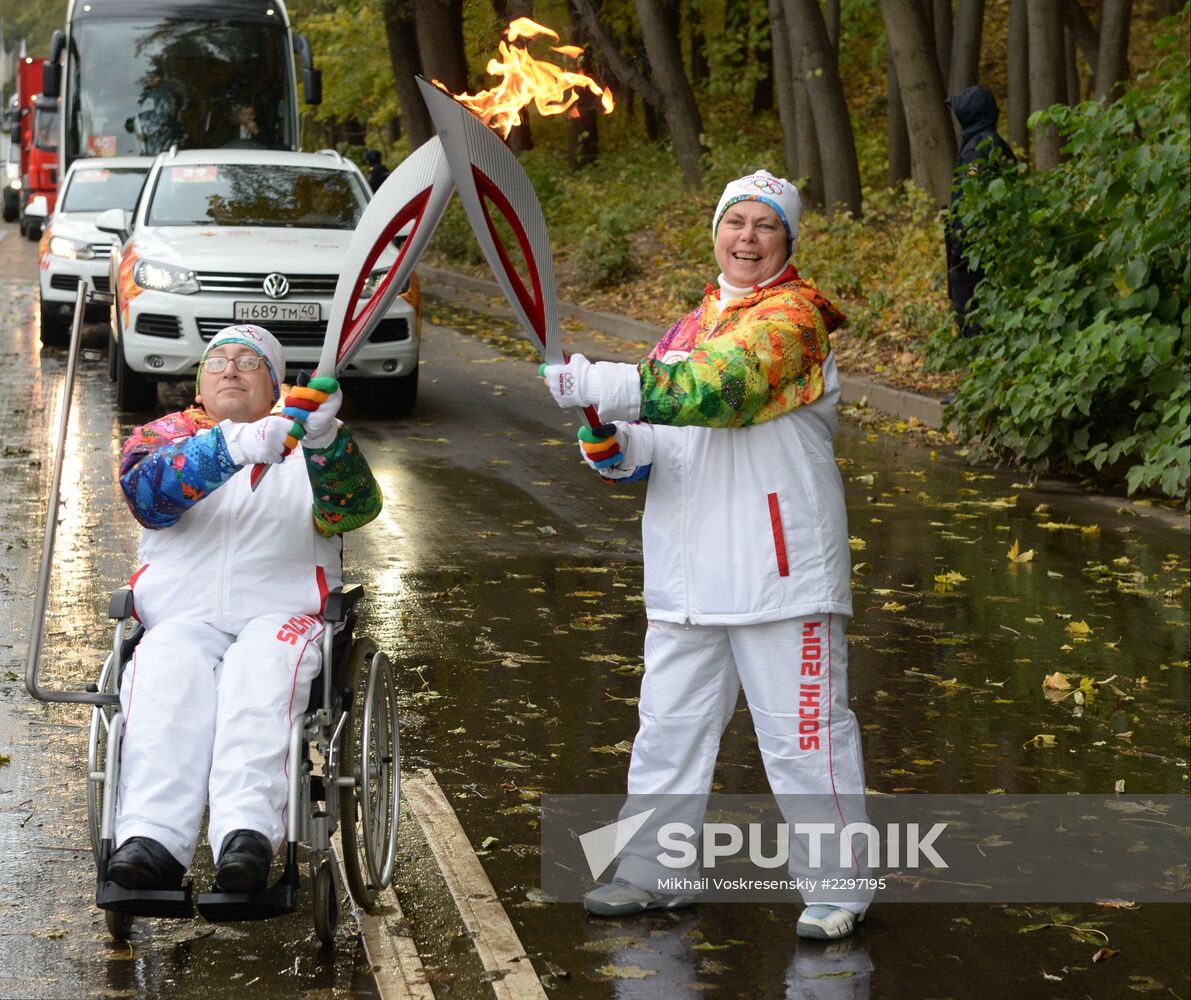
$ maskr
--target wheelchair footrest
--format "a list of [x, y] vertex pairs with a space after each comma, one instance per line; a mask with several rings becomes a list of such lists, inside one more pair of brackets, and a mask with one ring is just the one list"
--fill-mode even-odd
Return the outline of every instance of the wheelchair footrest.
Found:
[[192, 890], [189, 881], [180, 890], [127, 889], [109, 880], [98, 884], [96, 901], [100, 908], [136, 916], [170, 918], [189, 918], [193, 916]]
[[207, 920], [214, 923], [261, 920], [284, 915], [294, 911], [297, 905], [297, 878], [289, 878], [284, 875], [275, 885], [259, 893], [235, 893], [215, 892], [198, 894], [195, 904], [200, 914]]

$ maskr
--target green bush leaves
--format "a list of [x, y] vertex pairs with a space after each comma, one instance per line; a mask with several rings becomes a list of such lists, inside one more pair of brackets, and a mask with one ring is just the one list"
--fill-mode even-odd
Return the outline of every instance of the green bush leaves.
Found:
[[1038, 469], [1093, 470], [1125, 477], [1129, 491], [1148, 490], [1187, 500], [1191, 462], [1191, 304], [1191, 256], [1188, 251], [1191, 186], [1188, 65], [1177, 43], [1157, 70], [1111, 105], [1054, 106], [1037, 117], [1060, 128], [1065, 159], [1050, 172], [1031, 172], [1022, 167], [989, 180], [988, 172], [963, 179], [960, 216], [967, 237], [966, 258], [986, 274], [975, 295], [973, 317], [984, 332], [970, 341], [939, 339], [950, 366], [968, 369], [953, 408], [961, 434], [977, 440], [979, 453], [1009, 456]]

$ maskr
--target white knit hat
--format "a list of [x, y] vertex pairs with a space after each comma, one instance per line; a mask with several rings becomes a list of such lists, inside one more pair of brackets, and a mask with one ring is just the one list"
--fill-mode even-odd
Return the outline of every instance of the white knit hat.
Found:
[[[214, 348], [229, 343], [238, 343], [248, 346], [264, 359], [272, 381], [273, 395], [275, 403], [280, 397], [280, 386], [286, 370], [285, 365], [284, 349], [278, 340], [267, 330], [262, 327], [250, 324], [241, 324], [226, 327], [219, 331], [205, 349], [199, 367], [200, 376], [203, 362]], [[197, 376], [196, 378], [196, 394], [199, 390]]]
[[759, 170], [731, 182], [726, 186], [713, 215], [712, 235], [714, 240], [718, 226], [724, 214], [730, 206], [740, 201], [750, 200], [764, 203], [775, 211], [785, 227], [789, 246], [788, 252], [792, 252], [797, 240], [801, 207], [799, 194], [795, 185], [786, 179], [776, 177], [767, 171]]

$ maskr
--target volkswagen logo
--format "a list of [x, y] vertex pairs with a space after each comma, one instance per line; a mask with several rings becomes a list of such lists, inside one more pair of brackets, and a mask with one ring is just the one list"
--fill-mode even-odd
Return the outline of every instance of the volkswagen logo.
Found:
[[263, 285], [263, 291], [269, 297], [275, 299], [281, 299], [288, 295], [289, 291], [289, 281], [285, 276], [279, 273], [271, 273], [264, 278]]

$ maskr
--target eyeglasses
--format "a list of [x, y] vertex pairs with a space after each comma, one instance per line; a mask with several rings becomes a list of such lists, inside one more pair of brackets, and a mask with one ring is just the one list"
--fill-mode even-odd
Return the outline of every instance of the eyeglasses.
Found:
[[234, 359], [221, 356], [214, 356], [206, 358], [202, 363], [202, 367], [205, 372], [212, 374], [216, 374], [224, 371], [230, 362], [234, 361], [236, 368], [242, 372], [254, 371], [258, 369], [263, 359], [255, 353], [241, 354]]

